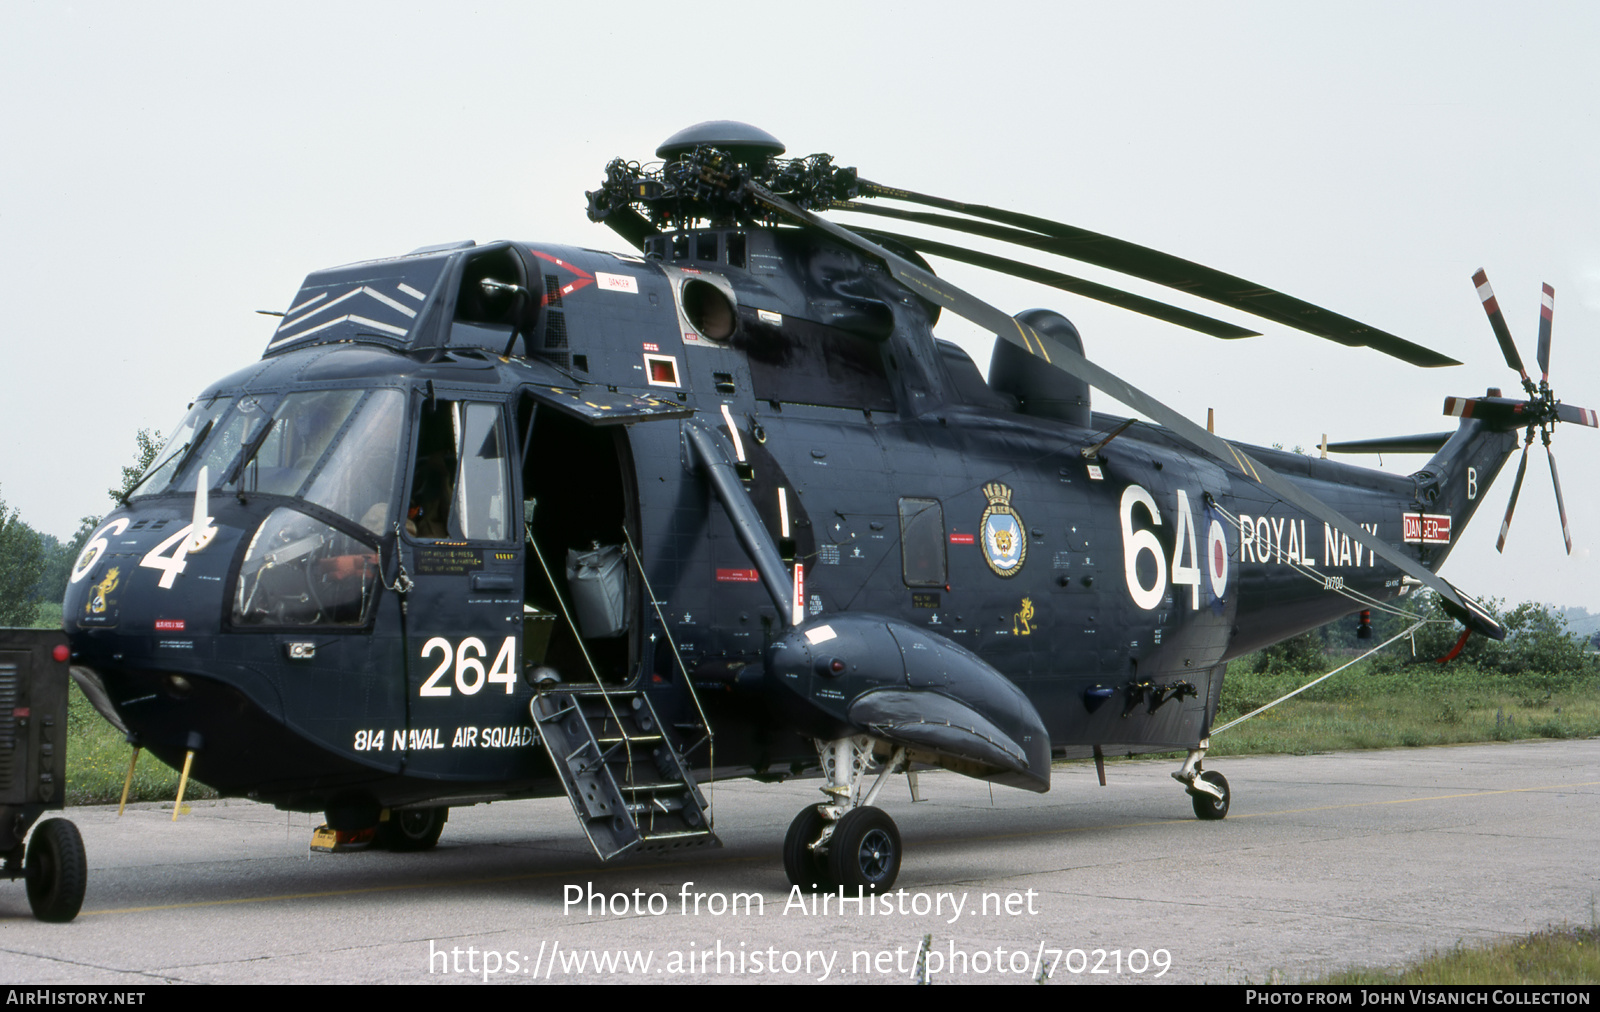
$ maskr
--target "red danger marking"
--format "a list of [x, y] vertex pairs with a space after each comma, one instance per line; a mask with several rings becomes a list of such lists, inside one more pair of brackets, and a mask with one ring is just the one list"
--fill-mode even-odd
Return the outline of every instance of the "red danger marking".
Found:
[[716, 572], [716, 579], [720, 582], [759, 582], [759, 575], [757, 569], [729, 569], [719, 568]]
[[1437, 544], [1449, 544], [1453, 519], [1448, 515], [1415, 514], [1405, 513], [1402, 518], [1403, 522], [1402, 526], [1403, 542], [1408, 543]]
[[179, 619], [157, 619], [154, 624], [154, 628], [159, 631], [185, 631], [185, 620]]
[[949, 538], [951, 544], [962, 544], [966, 545], [975, 544], [975, 536], [972, 534], [956, 533], [952, 533]]
[[659, 352], [659, 348], [658, 344], [651, 342], [644, 342], [642, 346], [644, 351], [649, 352]]

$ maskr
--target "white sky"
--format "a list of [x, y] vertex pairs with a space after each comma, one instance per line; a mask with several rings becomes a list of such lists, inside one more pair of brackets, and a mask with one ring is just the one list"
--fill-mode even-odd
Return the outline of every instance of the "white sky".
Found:
[[[1219, 434], [1251, 443], [1296, 443], [1443, 430], [1442, 397], [1515, 389], [1469, 281], [1485, 266], [1532, 368], [1540, 281], [1557, 289], [1552, 377], [1559, 396], [1600, 407], [1600, 31], [1596, 4], [1192, 4], [474, 4], [70, 4], [0, 3], [0, 300], [7, 354], [0, 408], [0, 496], [37, 528], [66, 538], [81, 514], [102, 512], [139, 427], [170, 429], [200, 388], [258, 358], [275, 322], [252, 311], [284, 308], [309, 270], [448, 240], [514, 238], [617, 248], [621, 241], [584, 218], [584, 196], [613, 156], [646, 160], [667, 135], [701, 119], [744, 119], [776, 134], [794, 155], [826, 150], [878, 182], [1040, 214], [1165, 250], [1284, 291], [1464, 360], [1465, 368], [1421, 370], [1067, 261], [1036, 261], [1264, 330], [1262, 338], [1225, 343], [1024, 283], [936, 261], [941, 272], [1007, 310], [1047, 304], [1074, 318], [1094, 359], [1197, 420], [1216, 407]], [[1600, 434], [1568, 425], [1557, 432], [1575, 553], [1564, 557], [1544, 453], [1536, 447], [1505, 559], [1492, 549], [1516, 461], [1502, 475], [1444, 573], [1476, 595], [1600, 608], [1595, 547], [1600, 541]], [[989, 340], [957, 322], [940, 326], [986, 366]], [[1389, 469], [1411, 471], [1421, 459], [1387, 457]]]

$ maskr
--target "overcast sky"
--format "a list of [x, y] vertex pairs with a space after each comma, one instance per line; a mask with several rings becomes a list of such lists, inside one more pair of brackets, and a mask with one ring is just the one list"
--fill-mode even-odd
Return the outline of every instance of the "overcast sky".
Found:
[[[1090, 357], [1197, 420], [1216, 407], [1219, 434], [1248, 443], [1298, 443], [1443, 430], [1442, 398], [1515, 388], [1472, 289], [1471, 272], [1485, 266], [1531, 366], [1541, 280], [1557, 289], [1552, 377], [1558, 396], [1600, 407], [1600, 8], [1592, 4], [817, 4], [213, 4], [71, 4], [0, 1], [0, 289], [7, 358], [0, 407], [0, 495], [38, 529], [67, 538], [81, 515], [102, 513], [140, 427], [170, 429], [203, 386], [259, 357], [275, 322], [253, 311], [284, 308], [309, 270], [448, 240], [514, 238], [619, 248], [620, 239], [584, 218], [584, 196], [613, 156], [647, 160], [664, 137], [701, 119], [738, 118], [775, 133], [795, 155], [825, 150], [879, 182], [1041, 214], [1164, 250], [1287, 292], [1463, 360], [1465, 367], [1423, 371], [1367, 350], [1351, 350], [1090, 267], [1055, 260], [1051, 266], [1262, 329], [1262, 337], [1226, 343], [1020, 282], [936, 261], [941, 272], [1007, 310], [1050, 305], [1078, 322]], [[1536, 446], [1505, 559], [1492, 549], [1516, 461], [1502, 475], [1443, 573], [1473, 594], [1600, 608], [1595, 547], [1600, 540], [1600, 433], [1565, 424], [1556, 433], [1575, 551], [1565, 557], [1544, 455]], [[986, 366], [990, 339], [954, 319], [940, 326]], [[1410, 472], [1421, 458], [1385, 457], [1386, 468]]]

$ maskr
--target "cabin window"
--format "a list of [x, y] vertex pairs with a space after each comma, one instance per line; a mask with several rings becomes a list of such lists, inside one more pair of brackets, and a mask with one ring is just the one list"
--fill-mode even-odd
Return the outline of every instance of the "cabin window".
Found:
[[714, 262], [719, 259], [718, 245], [718, 233], [699, 233], [696, 238], [696, 252], [698, 260]]
[[417, 430], [417, 452], [405, 529], [415, 537], [460, 540], [506, 540], [511, 538], [509, 477], [503, 422], [499, 404], [431, 400], [424, 403]]
[[903, 577], [905, 584], [910, 587], [924, 587], [943, 586], [947, 578], [947, 567], [944, 523], [941, 504], [937, 499], [905, 497], [899, 500]]

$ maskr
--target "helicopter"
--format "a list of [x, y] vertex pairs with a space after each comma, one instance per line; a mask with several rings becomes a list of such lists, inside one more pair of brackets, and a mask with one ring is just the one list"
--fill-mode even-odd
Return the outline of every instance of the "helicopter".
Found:
[[[1423, 469], [1405, 477], [1222, 439], [1090, 361], [1074, 324], [1051, 309], [1008, 315], [935, 275], [926, 256], [972, 263], [1230, 340], [1253, 330], [1023, 262], [912, 235], [839, 225], [821, 212], [848, 211], [919, 223], [1108, 267], [1309, 333], [1425, 367], [1460, 364], [1435, 351], [1217, 270], [1058, 222], [875, 184], [823, 154], [789, 159], [777, 138], [748, 124], [717, 120], [681, 130], [657, 148], [658, 165], [613, 160], [588, 209], [632, 248], [625, 252], [529, 242], [451, 243], [308, 274], [258, 360], [202, 390], [161, 452], [75, 560], [63, 607], [74, 679], [127, 740], [227, 795], [325, 815], [329, 832], [407, 851], [434, 847], [453, 806], [565, 794], [599, 858], [718, 843], [701, 786], [708, 778], [820, 776], [823, 799], [798, 813], [782, 844], [786, 878], [800, 890], [889, 890], [902, 867], [902, 838], [879, 800], [890, 776], [940, 768], [1029, 791], [1048, 791], [1054, 763], [1116, 754], [1185, 752], [1176, 777], [1200, 819], [1225, 818], [1232, 791], [1204, 762], [1228, 660], [1358, 612], [1428, 587], [1465, 630], [1501, 639], [1506, 632], [1483, 606], [1435, 574], [1524, 435], [1508, 526], [1536, 432], [1548, 450], [1557, 421], [1596, 427], [1595, 412], [1560, 403], [1548, 386], [1552, 292], [1546, 287], [1534, 384], [1483, 275], [1475, 281], [1501, 348], [1526, 395], [1450, 398], [1456, 430], [1330, 447], [1434, 453]], [[989, 373], [932, 328], [949, 311], [996, 335]], [[1096, 388], [1157, 424], [1093, 411]]]

